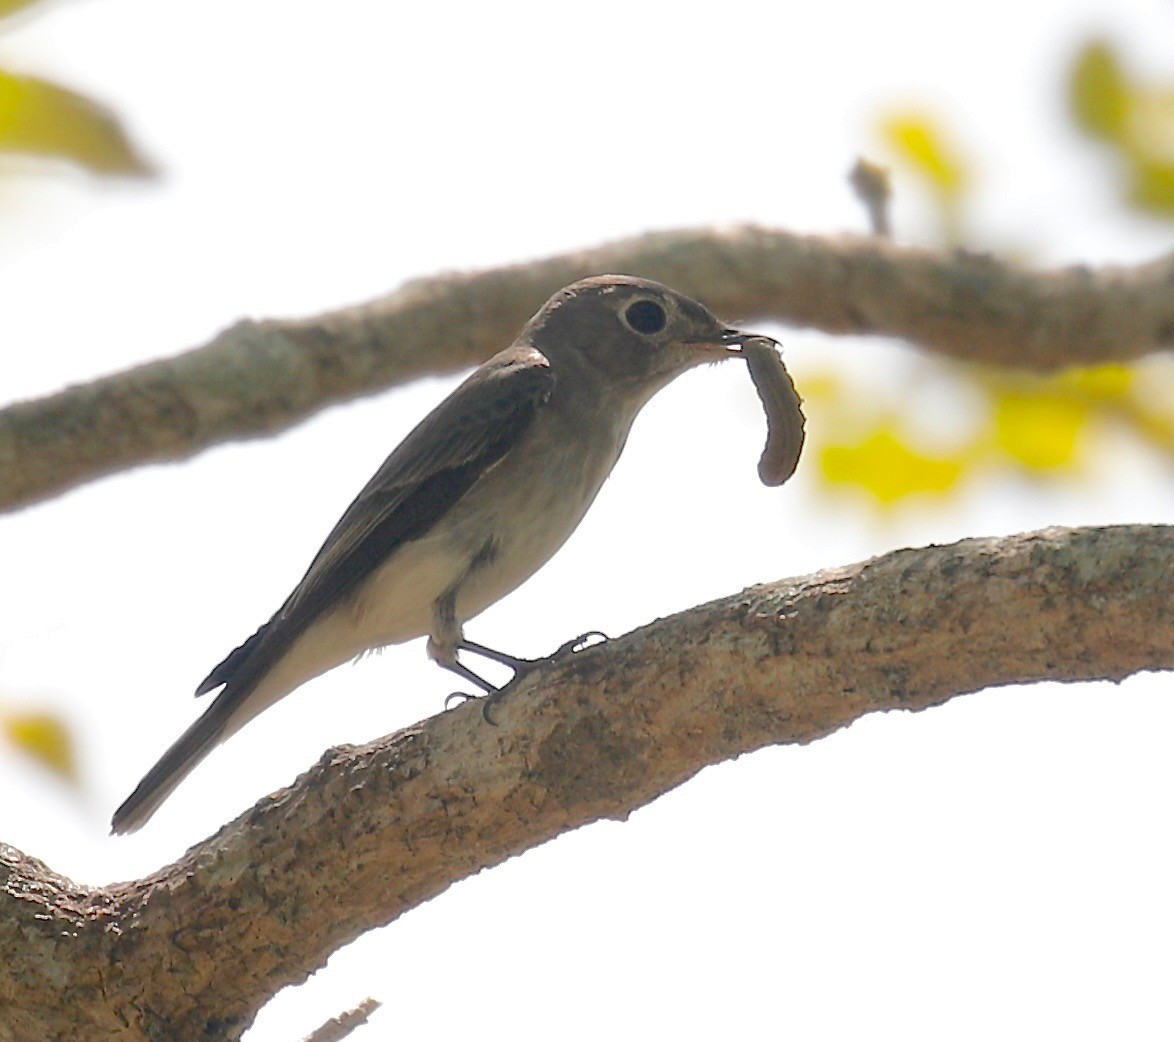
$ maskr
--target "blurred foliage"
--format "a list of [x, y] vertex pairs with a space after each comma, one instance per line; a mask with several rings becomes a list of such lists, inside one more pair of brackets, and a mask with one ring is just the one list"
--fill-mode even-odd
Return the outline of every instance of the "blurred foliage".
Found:
[[1078, 126], [1092, 136], [1111, 142], [1121, 141], [1126, 134], [1130, 108], [1129, 89], [1115, 53], [1104, 41], [1092, 41], [1086, 45], [1074, 61], [1070, 74], [1069, 101], [1073, 116]]
[[878, 128], [880, 138], [889, 152], [934, 198], [939, 217], [941, 238], [947, 246], [959, 245], [963, 238], [962, 223], [963, 206], [972, 184], [971, 165], [959, 149], [954, 146], [944, 128], [936, 117], [926, 111], [897, 109], [880, 117]]
[[[69, 162], [96, 174], [141, 177], [153, 175], [154, 170], [137, 150], [115, 115], [99, 103], [42, 79], [14, 74], [0, 69], [0, 152]], [[0, 19], [32, 5], [36, 0], [0, 0]]]
[[1160, 85], [1145, 83], [1130, 75], [1117, 51], [1107, 41], [1098, 38], [1089, 41], [1078, 53], [1069, 71], [1068, 92], [1070, 109], [1077, 126], [1088, 135], [1115, 152], [1126, 174], [1127, 201], [1133, 206], [1150, 214], [1169, 218], [1174, 217], [1174, 80]]
[[[857, 489], [875, 509], [888, 513], [910, 501], [944, 501], [981, 476], [1010, 472], [1030, 481], [1096, 479], [1098, 452], [1112, 430], [1174, 463], [1174, 364], [1165, 358], [1148, 359], [1131, 366], [1112, 365], [1041, 376], [932, 358], [918, 360], [904, 386], [856, 385], [849, 374], [830, 369], [800, 375], [800, 388], [811, 417], [809, 453], [821, 480], [828, 489]], [[1174, 216], [1174, 85], [1153, 86], [1130, 76], [1119, 54], [1104, 40], [1093, 39], [1082, 47], [1072, 63], [1067, 85], [1073, 119], [1085, 133], [1118, 152], [1131, 177], [1125, 203], [1149, 217]], [[974, 199], [973, 164], [939, 117], [920, 108], [896, 107], [878, 114], [875, 133], [905, 181], [897, 189], [925, 192], [936, 210], [940, 240], [949, 247], [963, 244], [964, 212]], [[932, 382], [936, 395], [977, 402], [969, 429], [961, 439], [935, 435], [929, 399], [917, 387]]]
[[[1094, 478], [1110, 432], [1121, 433], [1174, 462], [1174, 361], [1154, 357], [1134, 366], [1109, 365], [1042, 376], [926, 358], [923, 378], [937, 395], [960, 400], [977, 395], [973, 417], [963, 437], [935, 438], [933, 423], [921, 414], [922, 394], [895, 389], [866, 401], [847, 375], [828, 371], [801, 378], [805, 409], [809, 413], [810, 451], [825, 487], [860, 490], [882, 512], [912, 500], [940, 500], [958, 492], [964, 484], [995, 472], [1014, 473], [1029, 480]], [[950, 440], [950, 449], [926, 447]]]
[[136, 151], [114, 115], [89, 99], [43, 80], [15, 75], [0, 70], [0, 151], [67, 160], [98, 174], [141, 176], [151, 175], [152, 169]]
[[36, 4], [40, 0], [0, 0], [0, 20], [18, 11]]
[[[143, 177], [155, 173], [130, 141], [117, 118], [105, 107], [81, 95], [38, 78], [19, 75], [0, 69], [0, 152], [68, 162], [96, 174]], [[74, 739], [65, 720], [46, 710], [17, 710], [0, 706], [0, 738], [12, 749], [30, 758], [73, 786], [80, 780]], [[39, 0], [0, 0], [0, 20], [37, 5]], [[40, 0], [39, 6], [46, 8], [50, 5]]]
[[917, 495], [939, 495], [952, 490], [963, 476], [966, 465], [964, 459], [928, 455], [916, 449], [902, 433], [899, 416], [889, 414], [860, 438], [843, 443], [828, 439], [818, 446], [817, 455], [821, 472], [829, 485], [856, 487], [865, 490], [884, 508]]
[[74, 786], [79, 780], [78, 763], [72, 734], [63, 720], [52, 714], [42, 711], [25, 712], [0, 709], [0, 731], [11, 747], [35, 760], [65, 781]]

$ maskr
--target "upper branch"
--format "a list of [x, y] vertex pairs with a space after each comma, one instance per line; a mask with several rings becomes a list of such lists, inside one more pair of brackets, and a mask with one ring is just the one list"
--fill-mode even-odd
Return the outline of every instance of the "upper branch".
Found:
[[98, 889], [77, 886], [8, 847], [0, 853], [0, 1004], [15, 1039], [76, 1042], [168, 1038], [233, 1039], [277, 989], [306, 979], [334, 950], [446, 889], [452, 883], [586, 822], [625, 816], [709, 765], [770, 744], [813, 741], [872, 711], [927, 708], [987, 686], [1045, 680], [1119, 679], [1142, 669], [1174, 669], [1174, 527], [1126, 526], [1100, 529], [1061, 529], [891, 553], [867, 562], [746, 590], [553, 663], [525, 678], [500, 706], [498, 728], [486, 725], [476, 704], [445, 713], [367, 746], [332, 749], [311, 770], [151, 877]]
[[653, 277], [704, 301], [728, 319], [768, 319], [835, 332], [895, 335], [953, 356], [1041, 370], [1133, 358], [1174, 345], [1174, 255], [1141, 266], [1028, 272], [989, 256], [901, 247], [876, 238], [806, 236], [742, 226], [654, 233], [585, 251], [490, 271], [418, 280], [377, 301], [302, 320], [239, 321], [205, 346], [0, 411], [0, 511], [36, 502], [103, 475], [140, 464], [181, 459], [223, 441], [277, 432], [329, 405], [423, 375], [474, 365], [509, 344], [529, 316], [558, 288], [586, 275], [613, 270]]

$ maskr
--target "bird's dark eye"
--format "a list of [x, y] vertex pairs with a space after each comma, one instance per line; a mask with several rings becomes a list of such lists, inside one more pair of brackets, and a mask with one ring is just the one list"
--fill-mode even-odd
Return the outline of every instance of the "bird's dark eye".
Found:
[[624, 313], [625, 322], [635, 331], [645, 335], [651, 335], [659, 332], [664, 329], [667, 319], [665, 309], [659, 304], [651, 300], [639, 300], [628, 306]]

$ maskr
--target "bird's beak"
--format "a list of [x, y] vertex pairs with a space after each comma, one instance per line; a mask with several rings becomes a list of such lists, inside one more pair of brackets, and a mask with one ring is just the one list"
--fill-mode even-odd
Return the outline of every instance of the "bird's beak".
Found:
[[750, 333], [731, 328], [725, 328], [716, 341], [706, 341], [706, 346], [713, 348], [720, 358], [741, 355], [743, 347], [747, 341], [755, 339], [772, 339], [758, 334]]

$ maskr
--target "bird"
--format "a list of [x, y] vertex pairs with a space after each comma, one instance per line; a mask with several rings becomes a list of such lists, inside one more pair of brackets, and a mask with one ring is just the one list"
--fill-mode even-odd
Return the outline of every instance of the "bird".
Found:
[[496, 699], [502, 693], [459, 659], [460, 652], [491, 658], [520, 672], [537, 660], [517, 659], [466, 639], [463, 625], [519, 586], [547, 562], [575, 530], [616, 464], [640, 409], [675, 377], [697, 366], [737, 356], [753, 335], [724, 324], [699, 302], [647, 278], [610, 274], [584, 278], [556, 292], [526, 324], [513, 344], [478, 367], [404, 438], [346, 510], [291, 593], [269, 621], [219, 663], [196, 689], [197, 697], [219, 690], [211, 704], [163, 755], [112, 817], [112, 834], [137, 831], [203, 758], [257, 715], [314, 677], [372, 650], [426, 636], [429, 657]]

